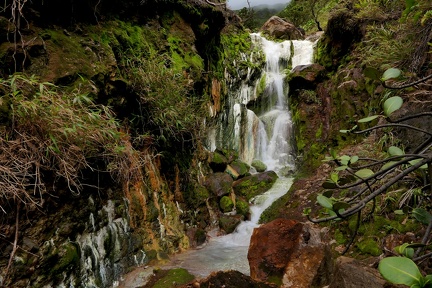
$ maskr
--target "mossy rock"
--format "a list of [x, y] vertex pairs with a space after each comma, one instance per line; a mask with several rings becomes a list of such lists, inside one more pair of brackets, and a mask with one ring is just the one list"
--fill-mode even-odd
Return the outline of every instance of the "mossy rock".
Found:
[[234, 206], [234, 204], [232, 200], [229, 196], [223, 196], [220, 200], [219, 205], [223, 213], [231, 212], [233, 210]]
[[249, 215], [249, 204], [247, 202], [240, 199], [237, 199], [236, 202], [236, 211], [238, 215], [242, 215], [246, 217], [245, 218]]
[[247, 176], [234, 182], [233, 185], [233, 189], [236, 195], [244, 197], [249, 201], [252, 198], [265, 192], [271, 188], [278, 177], [274, 171], [266, 171], [268, 172], [258, 173], [253, 175]]
[[224, 172], [228, 164], [228, 159], [223, 155], [217, 152], [214, 152], [210, 154], [209, 161], [209, 165], [213, 171], [214, 172]]
[[257, 172], [265, 172], [267, 169], [267, 165], [261, 161], [257, 159], [256, 159], [252, 161], [251, 166], [254, 167]]
[[249, 170], [250, 170], [250, 166], [246, 163], [238, 159], [237, 159], [230, 163], [230, 165], [238, 174], [238, 178], [242, 178], [248, 175], [250, 175]]
[[226, 157], [228, 161], [228, 163], [232, 163], [233, 161], [238, 159], [239, 157], [238, 152], [236, 150], [232, 149], [217, 149], [214, 151]]
[[174, 268], [176, 269], [155, 271], [154, 277], [158, 279], [156, 280], [154, 279], [151, 281], [155, 283], [150, 287], [157, 288], [167, 288], [176, 287], [190, 282], [195, 279], [195, 278], [196, 277], [189, 273], [186, 269], [182, 268]]
[[231, 188], [233, 181], [233, 180], [229, 174], [225, 173], [217, 172], [219, 173], [210, 174], [207, 178], [204, 184], [205, 186], [211, 194], [220, 197], [228, 194], [231, 192]]
[[219, 221], [219, 225], [222, 230], [229, 234], [230, 233], [234, 232], [236, 227], [239, 225], [242, 220], [242, 216], [240, 215], [236, 215], [230, 216], [224, 215], [220, 217]]

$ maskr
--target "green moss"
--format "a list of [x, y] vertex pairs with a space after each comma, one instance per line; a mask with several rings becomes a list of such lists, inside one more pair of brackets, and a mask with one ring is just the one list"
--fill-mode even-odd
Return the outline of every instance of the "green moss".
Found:
[[231, 198], [227, 196], [223, 196], [220, 201], [219, 204], [220, 207], [223, 212], [226, 213], [232, 211], [234, 207], [234, 204]]
[[247, 202], [240, 199], [237, 199], [236, 202], [236, 210], [237, 214], [241, 215], [246, 216], [249, 214], [249, 204]]
[[364, 254], [375, 256], [379, 256], [382, 252], [382, 250], [378, 244], [374, 239], [370, 238], [365, 238], [357, 243], [356, 246], [361, 253]]
[[175, 268], [177, 269], [173, 269], [169, 270], [167, 274], [156, 282], [152, 287], [155, 288], [167, 288], [176, 287], [174, 286], [185, 284], [195, 279], [195, 278], [196, 277], [189, 273], [186, 269], [180, 268]]

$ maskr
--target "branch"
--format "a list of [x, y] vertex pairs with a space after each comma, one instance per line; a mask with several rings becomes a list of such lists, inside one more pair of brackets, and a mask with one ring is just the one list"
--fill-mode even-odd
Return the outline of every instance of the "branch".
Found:
[[432, 161], [432, 157], [421, 161], [404, 170], [399, 174], [394, 177], [374, 192], [369, 195], [363, 199], [354, 206], [339, 214], [339, 215], [318, 219], [311, 218], [308, 214], [308, 220], [314, 223], [326, 222], [332, 220], [340, 218], [345, 218], [350, 216], [361, 211], [365, 207], [367, 203], [376, 197], [384, 192], [395, 183], [410, 173], [414, 171], [420, 167]]
[[354, 131], [351, 133], [357, 134], [361, 134], [365, 133], [378, 129], [388, 127], [401, 127], [410, 129], [427, 134], [428, 135], [432, 136], [432, 132], [427, 131], [416, 127], [411, 125], [405, 124], [393, 123], [391, 124], [387, 124], [377, 125], [373, 127], [364, 130], [358, 131]]
[[432, 78], [432, 74], [429, 75], [418, 80], [410, 83], [398, 85], [399, 86], [390, 86], [388, 85], [384, 82], [382, 82], [382, 84], [385, 88], [392, 89], [402, 89], [406, 88], [411, 87], [427, 80]]

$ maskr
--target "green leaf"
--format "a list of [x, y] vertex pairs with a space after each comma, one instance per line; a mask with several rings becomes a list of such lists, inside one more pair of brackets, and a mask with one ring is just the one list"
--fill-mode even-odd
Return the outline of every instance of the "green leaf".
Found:
[[337, 210], [336, 211], [348, 209], [351, 205], [345, 202], [337, 202], [333, 204], [333, 210]]
[[361, 178], [367, 178], [373, 175], [375, 173], [372, 170], [368, 169], [362, 169], [360, 170], [356, 172], [355, 171], [355, 175], [356, 175]]
[[402, 149], [399, 148], [395, 146], [392, 146], [388, 148], [388, 151], [387, 151], [390, 156], [400, 156], [405, 154]]
[[368, 77], [369, 78], [375, 80], [379, 80], [380, 78], [380, 73], [376, 68], [370, 67], [366, 67], [363, 71], [364, 76]]
[[403, 210], [402, 210], [398, 209], [400, 210], [396, 210], [393, 212], [397, 215], [404, 215], [404, 214]]
[[[408, 162], [412, 165], [414, 165], [423, 159], [415, 159]], [[421, 169], [427, 169], [427, 164], [425, 164], [420, 167], [418, 168]]]
[[401, 75], [401, 71], [399, 69], [395, 68], [389, 68], [384, 72], [382, 77], [381, 80], [384, 81], [391, 79], [397, 78]]
[[303, 213], [303, 215], [308, 216], [306, 215], [310, 215], [311, 211], [311, 208], [304, 208]]
[[356, 156], [352, 156], [350, 160], [351, 165], [352, 164], [356, 163], [359, 159], [359, 157], [355, 155]]
[[395, 252], [405, 257], [412, 259], [414, 255], [414, 248], [408, 246], [409, 244], [407, 243], [405, 243], [399, 246], [394, 247]]
[[342, 166], [339, 166], [334, 169], [337, 171], [342, 171], [347, 169], [349, 167], [345, 165]]
[[432, 220], [432, 216], [429, 212], [422, 208], [414, 208], [412, 211], [412, 215], [415, 219], [423, 224], [428, 225]]
[[390, 167], [396, 163], [398, 162], [395, 161], [391, 161], [385, 164], [381, 167], [381, 170], [384, 170]]
[[338, 173], [331, 173], [330, 177], [331, 181], [334, 181], [332, 182], [337, 183], [339, 179]]
[[381, 260], [379, 264], [378, 268], [382, 276], [388, 281], [395, 284], [403, 284], [409, 286], [417, 284], [422, 280], [422, 276], [416, 264], [412, 260], [405, 257], [389, 257]]
[[326, 180], [322, 185], [323, 188], [326, 189], [336, 189], [337, 187], [336, 183], [330, 180]]
[[370, 117], [363, 118], [357, 121], [359, 123], [364, 123], [372, 121], [380, 116], [378, 115], [374, 115], [372, 116], [368, 116]]
[[402, 105], [403, 104], [403, 100], [402, 98], [398, 96], [394, 96], [394, 97], [389, 98], [384, 102], [383, 106], [384, 114], [388, 117], [395, 111], [399, 109]]
[[333, 205], [333, 204], [332, 200], [325, 196], [321, 194], [320, 193], [317, 197], [317, 202], [323, 207], [328, 209], [332, 209]]
[[352, 130], [339, 130], [340, 133], [344, 133], [345, 134], [350, 132]]

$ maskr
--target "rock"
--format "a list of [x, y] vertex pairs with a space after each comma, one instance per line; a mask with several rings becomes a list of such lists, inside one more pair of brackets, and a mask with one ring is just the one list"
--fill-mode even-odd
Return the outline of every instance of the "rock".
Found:
[[[303, 224], [294, 220], [282, 219], [277, 219], [255, 229], [252, 235], [248, 255], [251, 277], [256, 280], [277, 282], [283, 286], [280, 287], [294, 287], [298, 288], [307, 287], [321, 287], [329, 282], [326, 275], [330, 275], [329, 270], [330, 262], [330, 251], [327, 245], [321, 241], [320, 231], [307, 224]], [[272, 242], [272, 246], [267, 244]]]
[[244, 178], [234, 181], [233, 185], [233, 189], [236, 195], [245, 197], [248, 201], [252, 198], [260, 194], [261, 194], [270, 189], [278, 177], [274, 171], [269, 171], [260, 173], [244, 177]]
[[228, 271], [222, 271], [213, 273], [205, 279], [201, 281], [199, 286], [191, 286], [194, 287], [199, 287], [203, 288], [214, 287], [237, 288], [241, 287], [256, 288], [276, 288], [277, 286], [268, 283], [264, 283], [253, 280], [252, 278], [234, 270]]
[[242, 216], [240, 215], [222, 215], [219, 220], [219, 224], [220, 228], [226, 232], [228, 234], [234, 232], [235, 228], [239, 225], [242, 220]]
[[214, 153], [210, 153], [208, 161], [209, 163], [209, 165], [213, 171], [214, 172], [224, 172], [228, 164], [228, 159], [223, 155], [217, 152], [212, 152]]
[[382, 279], [377, 270], [366, 266], [362, 264], [357, 260], [343, 256], [339, 256], [336, 260], [335, 268], [331, 282], [328, 288], [337, 288], [341, 287], [348, 288], [380, 288], [385, 287], [386, 280]]
[[314, 89], [318, 83], [322, 81], [325, 74], [325, 69], [323, 66], [314, 63], [314, 64], [303, 65], [299, 65], [293, 68], [292, 72], [289, 77], [289, 81], [290, 89]]
[[218, 172], [219, 173], [210, 174], [207, 178], [204, 183], [204, 186], [208, 189], [210, 193], [219, 197], [229, 194], [231, 191], [231, 187], [233, 183], [233, 180], [230, 175], [226, 173]]
[[231, 166], [237, 173], [238, 174], [238, 178], [242, 178], [249, 174], [250, 166], [246, 163], [238, 159], [237, 159], [232, 162], [231, 162], [229, 166]]
[[268, 21], [264, 23], [260, 30], [265, 33], [269, 35], [278, 39], [293, 40], [304, 39], [304, 36], [298, 28], [293, 24], [288, 22], [277, 16], [272, 16]]
[[256, 159], [252, 161], [251, 166], [255, 168], [257, 172], [263, 172], [267, 170], [267, 165], [261, 161], [257, 159]]
[[225, 171], [227, 173], [235, 180], [237, 180], [239, 177], [239, 173], [230, 165], [228, 165]]
[[332, 274], [331, 271], [331, 252], [329, 246], [321, 240], [320, 230], [311, 226], [310, 224], [304, 224], [301, 237], [299, 240], [299, 245], [295, 250], [285, 268], [283, 279], [283, 287], [307, 288], [312, 287], [321, 287], [328, 283]]
[[247, 202], [240, 199], [236, 199], [236, 205], [235, 203], [236, 209], [236, 211], [238, 215], [242, 215], [245, 216], [246, 220], [249, 216], [249, 204]]
[[238, 151], [237, 151], [233, 149], [217, 149], [214, 151], [226, 157], [228, 161], [228, 163], [232, 163], [234, 160], [238, 159]]
[[251, 240], [248, 252], [248, 258], [250, 269], [250, 274], [253, 279], [257, 280], [266, 281], [271, 277], [275, 277], [282, 278], [284, 270], [293, 253], [295, 248], [299, 245], [299, 239], [301, 236], [303, 224], [293, 220], [281, 219], [277, 219], [254, 229]]
[[224, 213], [231, 212], [233, 210], [234, 206], [234, 204], [232, 200], [229, 196], [224, 196], [220, 199], [219, 206]]

